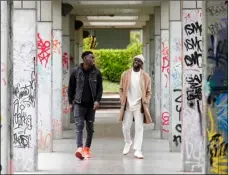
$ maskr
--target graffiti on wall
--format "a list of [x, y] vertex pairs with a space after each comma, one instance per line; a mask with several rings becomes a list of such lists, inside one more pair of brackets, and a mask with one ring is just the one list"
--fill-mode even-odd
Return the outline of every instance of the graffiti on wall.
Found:
[[[37, 163], [37, 131], [36, 106], [37, 108], [36, 99], [36, 86], [35, 67], [36, 47], [36, 14], [35, 10], [16, 10], [13, 14], [13, 19], [14, 23], [13, 28], [13, 39], [12, 43], [13, 49], [13, 73], [12, 106], [12, 127], [13, 133], [12, 138], [13, 146], [13, 152], [14, 167], [14, 171], [34, 171], [35, 166]], [[10, 164], [13, 163], [11, 160]]]
[[52, 46], [51, 44], [52, 34], [51, 30], [52, 26], [51, 23], [43, 22], [39, 22], [37, 25], [37, 64], [37, 95], [38, 93], [37, 103], [38, 125], [38, 147], [39, 151], [52, 151], [52, 141], [45, 142], [45, 145], [43, 139], [46, 135], [50, 135], [50, 137], [52, 137], [51, 133], [52, 129], [52, 124], [51, 119], [52, 115], [51, 111], [52, 95], [51, 97], [52, 87], [52, 83], [51, 85], [52, 77], [52, 66], [51, 62], [52, 56], [51, 50]]
[[68, 95], [67, 90], [68, 92], [68, 87], [70, 71], [70, 44], [69, 37], [67, 36], [63, 36], [63, 42], [62, 47], [63, 45], [62, 58], [62, 107], [63, 123], [63, 127], [67, 127], [70, 122], [69, 104], [68, 103]]
[[170, 142], [172, 145], [171, 147], [172, 151], [180, 151], [182, 139], [181, 131], [182, 133], [181, 116], [182, 107], [181, 109], [182, 88], [182, 84], [181, 61], [181, 44], [182, 46], [181, 39], [181, 33], [182, 35], [181, 26], [181, 22], [176, 21], [172, 21], [170, 27], [171, 32], [170, 41], [170, 79], [171, 97], [170, 101], [171, 107], [171, 116], [173, 116], [171, 119], [171, 131], [172, 137]]
[[208, 167], [207, 169], [207, 173], [222, 174], [228, 174], [228, 38], [228, 19], [227, 14], [228, 4], [223, 1], [208, 1], [206, 9], [207, 15], [208, 33], [207, 38], [208, 42], [207, 69], [207, 79], [206, 88], [208, 93], [204, 94], [206, 95], [208, 108], [207, 115], [207, 132], [208, 142], [206, 152], [208, 162], [207, 163]]
[[54, 73], [55, 71], [55, 74], [52, 74], [53, 85], [53, 89], [52, 102], [53, 102], [52, 107], [52, 121], [53, 137], [54, 139], [58, 139], [62, 138], [62, 42], [61, 44], [62, 38], [62, 34], [61, 30], [53, 30], [53, 64], [52, 68]]
[[161, 47], [161, 37], [159, 36], [155, 36], [155, 70], [154, 68], [155, 74], [159, 75], [157, 76], [155, 76], [155, 84], [157, 84], [157, 86], [155, 86], [155, 109], [156, 121], [156, 125], [157, 129], [160, 129], [161, 121], [160, 104], [160, 89], [161, 77], [160, 79], [161, 72], [160, 68], [161, 52], [160, 53]]
[[161, 111], [162, 129], [162, 138], [168, 138], [169, 126], [170, 121], [169, 106], [169, 99], [170, 95], [169, 90], [169, 31], [167, 30], [162, 30], [161, 33]]
[[183, 59], [184, 57], [183, 66], [183, 87], [182, 104], [183, 108], [182, 129], [183, 136], [182, 140], [184, 156], [184, 167], [185, 171], [192, 171], [201, 172], [203, 164], [204, 157], [203, 150], [204, 146], [203, 145], [202, 116], [202, 10], [183, 10]]

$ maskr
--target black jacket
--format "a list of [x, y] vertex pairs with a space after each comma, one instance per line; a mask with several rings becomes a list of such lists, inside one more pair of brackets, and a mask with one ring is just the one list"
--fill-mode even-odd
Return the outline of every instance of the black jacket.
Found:
[[[80, 105], [82, 98], [82, 94], [84, 86], [84, 74], [82, 69], [83, 64], [81, 64], [81, 65], [74, 68], [71, 74], [69, 82], [68, 91], [68, 96], [69, 104], [74, 104], [74, 102], [79, 103]], [[94, 66], [93, 65], [92, 69], [89, 74], [89, 83], [92, 95], [93, 100], [93, 104], [95, 101], [100, 102], [103, 93], [102, 76], [100, 71]]]

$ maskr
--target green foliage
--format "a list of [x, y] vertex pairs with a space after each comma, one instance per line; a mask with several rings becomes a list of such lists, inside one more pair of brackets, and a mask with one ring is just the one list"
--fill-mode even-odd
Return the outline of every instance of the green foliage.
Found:
[[95, 61], [96, 66], [99, 68], [102, 74], [103, 78], [108, 80], [112, 82], [119, 82], [122, 72], [132, 67], [133, 57], [137, 55], [142, 53], [142, 45], [140, 42], [140, 32], [131, 32], [130, 35], [130, 43], [127, 47], [126, 49], [104, 49], [94, 50], [90, 49], [90, 45], [88, 48], [90, 41], [88, 38], [84, 39], [84, 50], [90, 50], [94, 53], [96, 58]]

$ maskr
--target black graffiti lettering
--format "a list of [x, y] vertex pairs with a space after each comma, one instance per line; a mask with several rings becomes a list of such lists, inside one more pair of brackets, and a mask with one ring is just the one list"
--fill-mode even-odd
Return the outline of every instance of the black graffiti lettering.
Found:
[[20, 148], [27, 148], [25, 147], [29, 148], [30, 146], [31, 135], [20, 135], [14, 134], [13, 137], [13, 142], [15, 147]]
[[178, 132], [181, 133], [182, 129], [181, 126], [182, 128], [181, 124], [177, 124], [176, 127], [175, 127]]
[[221, 134], [220, 134], [217, 133], [213, 135], [208, 145], [207, 146], [207, 153], [210, 154], [210, 164], [212, 167], [213, 163], [213, 159], [217, 157], [223, 156], [227, 156], [228, 154], [228, 143], [227, 143], [223, 141], [222, 142], [222, 138]]
[[187, 99], [188, 101], [198, 99], [198, 100], [202, 100], [202, 90], [200, 86], [199, 88], [191, 90], [187, 90], [186, 93], [187, 95]]
[[16, 87], [13, 88], [13, 130], [14, 128], [13, 141], [14, 147], [21, 148], [29, 148], [31, 143], [30, 144], [31, 136], [31, 131], [33, 127], [32, 122], [32, 114], [28, 111], [35, 110], [35, 104], [35, 75], [33, 71], [31, 74], [31, 80], [27, 83], [26, 84], [18, 83]]
[[173, 138], [173, 142], [174, 142], [177, 147], [179, 143], [180, 145], [181, 143], [181, 136], [179, 135], [174, 135]]
[[227, 6], [223, 3], [219, 6], [216, 5], [212, 6], [208, 6], [206, 10], [211, 16], [217, 16], [221, 14], [223, 14], [227, 15]]
[[186, 39], [184, 43], [185, 46], [187, 51], [190, 50], [194, 50], [196, 48], [198, 49], [196, 50], [202, 52], [201, 46], [202, 44], [202, 40], [198, 40], [197, 35], [194, 40], [193, 38], [190, 39]]
[[192, 35], [190, 34], [198, 33], [199, 30], [199, 32], [201, 37], [202, 31], [202, 24], [198, 25], [200, 24], [198, 22], [194, 22], [196, 23], [193, 23], [185, 25], [185, 31], [187, 35]]
[[201, 53], [197, 53], [195, 50], [194, 54], [191, 54], [191, 56], [187, 55], [185, 55], [184, 60], [187, 66], [190, 66], [197, 65], [200, 69], [202, 65], [200, 65], [199, 59], [202, 59], [202, 54]]

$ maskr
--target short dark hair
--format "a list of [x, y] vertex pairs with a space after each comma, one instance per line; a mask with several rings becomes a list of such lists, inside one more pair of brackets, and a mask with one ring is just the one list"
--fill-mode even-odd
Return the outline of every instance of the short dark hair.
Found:
[[90, 51], [86, 51], [82, 53], [81, 57], [82, 59], [86, 56], [90, 54], [92, 54], [94, 53]]

